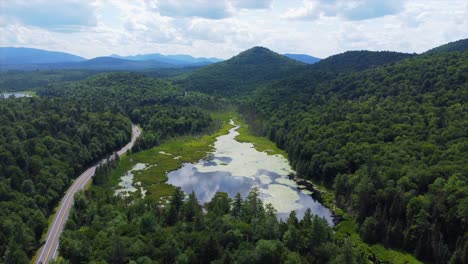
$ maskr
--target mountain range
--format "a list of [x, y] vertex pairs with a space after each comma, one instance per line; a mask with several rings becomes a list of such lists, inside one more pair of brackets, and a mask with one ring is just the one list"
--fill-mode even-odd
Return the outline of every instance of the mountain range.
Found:
[[207, 65], [213, 63], [222, 61], [222, 59], [211, 57], [213, 58], [198, 58], [188, 55], [165, 55], [157, 53], [152, 53], [150, 54], [141, 54], [129, 56], [122, 56], [114, 54], [110, 55], [110, 57], [129, 60], [136, 61], [146, 61], [150, 60], [162, 62], [169, 64], [181, 66], [191, 65], [192, 66], [200, 66]]
[[[250, 83], [256, 83], [258, 78], [269, 80], [277, 79], [287, 73], [287, 69], [291, 66], [305, 65], [297, 72], [306, 72], [310, 69], [315, 70], [338, 71], [361, 70], [383, 64], [391, 63], [417, 55], [385, 51], [380, 52], [362, 51], [351, 51], [331, 56], [325, 59], [321, 59], [305, 54], [280, 54], [272, 52], [265, 48], [255, 47], [225, 61], [218, 58], [199, 58], [188, 55], [165, 55], [158, 53], [142, 54], [127, 56], [122, 56], [114, 54], [104, 57], [98, 57], [88, 60], [82, 57], [67, 53], [30, 48], [0, 47], [0, 70], [46, 70], [71, 69], [105, 71], [136, 71], [181, 68], [190, 67], [191, 70], [197, 67], [201, 69], [192, 73], [188, 73], [179, 77], [177, 81], [186, 85], [191, 81], [199, 80], [203, 83], [210, 82], [224, 86], [224, 91], [233, 85], [245, 87]], [[435, 53], [467, 50], [468, 45], [468, 39], [458, 40], [430, 50], [425, 53]], [[212, 76], [239, 76], [236, 82], [227, 84], [220, 78], [216, 78]], [[198, 87], [200, 86], [192, 82], [191, 86]], [[246, 61], [249, 56], [256, 59]], [[252, 77], [245, 79], [244, 73]], [[214, 64], [217, 67], [209, 67]]]
[[[138, 71], [152, 69], [160, 69], [190, 67], [199, 67], [223, 61], [222, 59], [211, 57], [212, 58], [196, 57], [182, 54], [174, 55], [165, 55], [157, 53], [142, 54], [127, 56], [122, 56], [115, 54], [108, 56], [92, 58], [88, 60], [82, 57], [67, 53], [43, 50], [31, 48], [0, 47], [0, 70], [30, 70], [75, 69], [98, 70], [119, 70]], [[321, 59], [304, 54], [284, 54], [283, 56], [290, 58], [294, 60], [310, 64], [315, 63]]]

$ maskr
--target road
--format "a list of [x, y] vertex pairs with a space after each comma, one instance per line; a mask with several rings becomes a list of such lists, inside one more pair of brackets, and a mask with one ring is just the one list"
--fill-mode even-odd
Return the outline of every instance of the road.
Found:
[[[49, 263], [49, 261], [56, 258], [58, 250], [59, 239], [69, 215], [70, 210], [73, 204], [75, 194], [84, 188], [90, 181], [95, 172], [97, 165], [94, 165], [81, 174], [73, 183], [69, 188], [60, 203], [56, 214], [48, 230], [46, 242], [39, 252], [39, 256], [34, 263], [39, 264], [44, 264]], [[116, 153], [120, 156], [122, 155], [132, 148], [137, 138], [140, 136], [141, 132], [137, 126], [132, 125], [132, 138], [130, 142]], [[100, 164], [106, 162], [106, 158], [97, 163]]]

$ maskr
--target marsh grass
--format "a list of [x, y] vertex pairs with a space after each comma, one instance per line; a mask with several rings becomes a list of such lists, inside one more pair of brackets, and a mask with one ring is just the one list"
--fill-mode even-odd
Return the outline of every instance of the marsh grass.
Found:
[[[183, 163], [191, 163], [196, 162], [206, 157], [213, 149], [213, 144], [218, 136], [228, 133], [228, 130], [233, 127], [229, 123], [230, 112], [218, 112], [211, 115], [219, 124], [219, 128], [217, 132], [210, 135], [184, 136], [169, 139], [159, 146], [144, 151], [123, 156], [117, 168], [112, 171], [109, 183], [107, 187], [115, 188], [123, 175], [138, 163], [144, 163], [148, 166], [145, 170], [133, 171], [134, 177], [133, 183], [140, 182], [142, 187], [147, 191], [145, 199], [158, 203], [164, 202], [164, 199], [172, 194], [174, 190], [174, 186], [167, 184], [167, 172], [175, 170], [181, 167]], [[131, 194], [131, 199], [141, 195], [140, 191]], [[167, 153], [172, 155], [163, 154], [161, 153]]]

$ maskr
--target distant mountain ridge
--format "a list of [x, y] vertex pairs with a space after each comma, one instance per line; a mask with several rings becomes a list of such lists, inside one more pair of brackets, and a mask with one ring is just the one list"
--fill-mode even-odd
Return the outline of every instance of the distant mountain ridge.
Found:
[[287, 54], [282, 54], [282, 55], [295, 60], [309, 64], [313, 64], [320, 61], [321, 59], [316, 57], [305, 54], [295, 54], [285, 53]]
[[97, 57], [92, 59], [80, 62], [75, 63], [53, 64], [48, 66], [64, 69], [81, 69], [100, 70], [104, 70], [108, 69], [113, 70], [127, 70], [131, 71], [148, 69], [155, 68], [174, 68], [174, 65], [158, 61], [135, 61], [110, 57]]
[[0, 47], [0, 70], [39, 70], [62, 69], [106, 70], [112, 70], [137, 71], [151, 69], [176, 68], [187, 67], [196, 67], [208, 65], [212, 63], [221, 61], [221, 59], [215, 58], [198, 58], [188, 55], [164, 55], [156, 53], [131, 56], [123, 56], [115, 55], [94, 58], [89, 60], [72, 54], [31, 48], [22, 48]]
[[205, 65], [222, 61], [222, 59], [211, 57], [213, 58], [198, 57], [194, 57], [190, 55], [185, 55], [181, 54], [177, 55], [165, 55], [158, 53], [153, 53], [149, 54], [142, 54], [127, 56], [123, 56], [112, 54], [110, 57], [118, 58], [136, 61], [155, 60], [171, 64], [178, 65]]
[[30, 64], [52, 63], [71, 62], [78, 62], [85, 61], [86, 59], [72, 54], [61, 52], [42, 50], [33, 48], [11, 47], [0, 47], [0, 65], [7, 65]]

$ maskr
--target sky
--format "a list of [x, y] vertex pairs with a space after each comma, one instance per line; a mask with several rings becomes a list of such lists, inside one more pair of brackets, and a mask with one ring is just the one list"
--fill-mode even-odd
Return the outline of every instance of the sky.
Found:
[[254, 46], [263, 46], [280, 53], [301, 53], [323, 58], [349, 50], [387, 50], [414, 53], [419, 53], [442, 44], [468, 37], [468, 1], [462, 0], [275, 0], [89, 0], [0, 0], [0, 47], [27, 47], [67, 52], [89, 58], [114, 54], [129, 55], [152, 53], [173, 54], [188, 54], [199, 57], [216, 57], [226, 59]]

